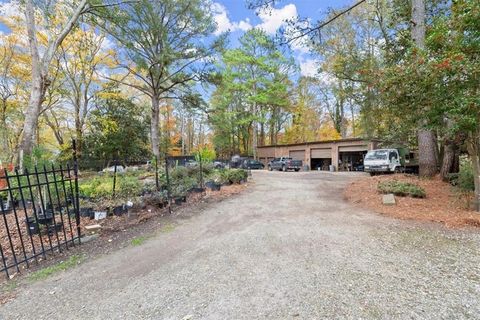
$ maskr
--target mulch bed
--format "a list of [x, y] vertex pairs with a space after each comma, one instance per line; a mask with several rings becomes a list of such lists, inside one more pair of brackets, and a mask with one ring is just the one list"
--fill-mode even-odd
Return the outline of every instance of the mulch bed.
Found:
[[[443, 181], [438, 177], [430, 179], [422, 179], [415, 176], [402, 174], [395, 174], [361, 178], [348, 185], [343, 194], [347, 200], [361, 207], [371, 209], [377, 212], [394, 218], [424, 221], [430, 221], [443, 223], [446, 227], [462, 227], [467, 226], [480, 227], [480, 213], [469, 209], [470, 203], [472, 198], [470, 194], [457, 193], [451, 185]], [[426, 190], [426, 198], [422, 199], [396, 196], [396, 205], [392, 206], [387, 206], [382, 204], [382, 196], [377, 190], [377, 186], [380, 181], [397, 180], [416, 184]]]

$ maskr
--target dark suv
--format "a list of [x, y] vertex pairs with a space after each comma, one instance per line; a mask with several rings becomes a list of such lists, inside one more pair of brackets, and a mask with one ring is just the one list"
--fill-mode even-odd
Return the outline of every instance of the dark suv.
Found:
[[241, 167], [244, 169], [264, 169], [264, 164], [261, 162], [256, 160], [250, 159], [245, 159], [241, 165]]

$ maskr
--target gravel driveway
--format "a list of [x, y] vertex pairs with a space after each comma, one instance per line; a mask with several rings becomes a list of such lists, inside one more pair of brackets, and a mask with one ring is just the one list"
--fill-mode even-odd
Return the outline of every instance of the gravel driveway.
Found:
[[243, 193], [208, 207], [184, 220], [171, 232], [160, 233], [139, 247], [129, 247], [87, 262], [76, 268], [31, 285], [20, 293], [18, 298], [0, 308], [0, 319], [322, 319], [480, 319], [480, 233], [474, 229], [450, 230], [434, 224], [421, 224], [391, 219], [350, 206], [342, 199], [342, 189], [355, 174], [326, 173], [254, 172], [254, 183]]

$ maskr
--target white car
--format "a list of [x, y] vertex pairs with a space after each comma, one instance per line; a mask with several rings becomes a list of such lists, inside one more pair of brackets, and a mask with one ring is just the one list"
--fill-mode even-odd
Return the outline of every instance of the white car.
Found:
[[[108, 167], [102, 170], [102, 172], [115, 172], [115, 166], [112, 166]], [[118, 173], [123, 173], [125, 172], [125, 168], [121, 165], [117, 165], [116, 168], [117, 168], [116, 171]]]

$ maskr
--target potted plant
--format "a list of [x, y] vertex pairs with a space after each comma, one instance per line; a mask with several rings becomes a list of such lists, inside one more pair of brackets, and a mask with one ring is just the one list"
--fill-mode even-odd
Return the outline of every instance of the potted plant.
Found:
[[47, 225], [46, 232], [51, 236], [56, 232], [60, 232], [62, 230], [63, 226], [64, 225], [60, 222], [57, 222], [57, 223], [49, 225]]
[[213, 180], [212, 180], [205, 182], [206, 187], [210, 189], [212, 191], [219, 191], [221, 188], [221, 184]]
[[34, 217], [30, 217], [32, 216], [26, 218], [26, 220], [27, 232], [31, 235], [38, 234], [39, 232], [38, 224]]
[[189, 189], [189, 192], [194, 193], [201, 193], [205, 191], [205, 188], [197, 187], [193, 187]]
[[40, 207], [37, 211], [37, 219], [38, 223], [43, 225], [47, 225], [53, 222], [53, 210], [50, 209], [46, 210], [42, 210]]
[[116, 216], [120, 216], [128, 213], [128, 206], [124, 204], [123, 204], [121, 205], [120, 205], [113, 207], [113, 214]]
[[79, 213], [81, 217], [87, 217], [91, 219], [95, 218], [94, 217], [94, 211], [93, 207], [80, 207]]

